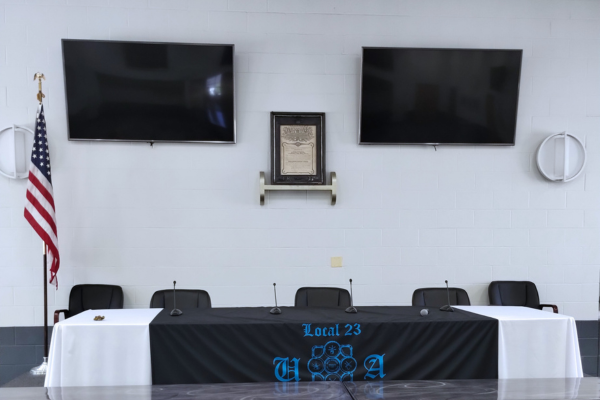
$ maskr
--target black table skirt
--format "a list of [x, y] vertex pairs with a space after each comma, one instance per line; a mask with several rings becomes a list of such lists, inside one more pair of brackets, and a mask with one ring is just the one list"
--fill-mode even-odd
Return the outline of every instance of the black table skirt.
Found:
[[427, 379], [498, 379], [498, 320], [460, 310], [451, 313], [429, 308], [429, 316], [420, 316], [421, 307], [360, 307], [358, 314], [347, 314], [343, 309], [282, 307], [282, 315], [271, 315], [268, 308], [236, 308], [186, 309], [181, 316], [171, 317], [168, 310], [162, 310], [150, 324], [150, 341], [153, 384], [227, 383], [242, 382], [341, 380], [345, 381]]

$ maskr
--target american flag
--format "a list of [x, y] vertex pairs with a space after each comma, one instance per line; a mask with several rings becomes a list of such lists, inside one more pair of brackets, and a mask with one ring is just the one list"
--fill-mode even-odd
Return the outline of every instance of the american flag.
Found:
[[29, 223], [48, 247], [48, 262], [50, 266], [50, 282], [58, 286], [56, 275], [60, 264], [55, 213], [51, 175], [50, 158], [47, 137], [45, 117], [42, 105], [36, 119], [36, 125], [27, 187], [26, 200], [24, 215]]

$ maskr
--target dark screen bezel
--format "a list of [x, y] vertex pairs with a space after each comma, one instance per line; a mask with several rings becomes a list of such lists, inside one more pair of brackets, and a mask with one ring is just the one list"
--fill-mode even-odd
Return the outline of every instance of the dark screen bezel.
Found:
[[[154, 143], [202, 143], [225, 144], [235, 144], [237, 141], [236, 96], [235, 73], [235, 44], [192, 43], [170, 42], [140, 41], [110, 40], [67, 39], [61, 39], [61, 45], [63, 69], [66, 114], [68, 138], [69, 141], [95, 141], [118, 142], [131, 142]], [[72, 138], [69, 125], [69, 119], [66, 70], [64, 44], [66, 42], [111, 43], [124, 43], [145, 44], [168, 45], [207, 46], [232, 47], [232, 60], [233, 104], [233, 141], [227, 141], [193, 140], [159, 140], [127, 139], [104, 139]]]
[[[363, 46], [361, 52], [360, 88], [359, 93], [359, 110], [358, 133], [358, 145], [431, 145], [436, 146], [440, 145], [473, 146], [515, 146], [516, 142], [516, 131], [518, 116], [518, 106], [520, 95], [520, 88], [523, 54], [523, 49], [489, 49], [467, 48], [438, 48], [416, 47], [390, 47], [368, 46]], [[433, 143], [423, 142], [370, 142], [362, 141], [362, 118], [363, 84], [364, 50], [367, 49], [396, 50], [425, 50], [448, 51], [477, 51], [481, 52], [500, 51], [514, 51], [520, 53], [521, 62], [519, 66], [518, 76], [517, 93], [515, 104], [515, 117], [513, 131], [512, 142], [508, 143], [470, 143], [448, 142]]]

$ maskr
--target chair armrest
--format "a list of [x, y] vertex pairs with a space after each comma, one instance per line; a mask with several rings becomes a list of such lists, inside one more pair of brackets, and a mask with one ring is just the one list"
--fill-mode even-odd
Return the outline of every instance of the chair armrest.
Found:
[[541, 309], [542, 308], [546, 307], [550, 307], [552, 308], [554, 313], [558, 313], [558, 307], [556, 305], [548, 304], [540, 304]]
[[66, 318], [66, 314], [67, 314], [69, 310], [63, 309], [61, 310], [56, 310], [54, 313], [54, 324], [57, 324], [59, 321], [60, 313], [63, 313], [65, 316]]

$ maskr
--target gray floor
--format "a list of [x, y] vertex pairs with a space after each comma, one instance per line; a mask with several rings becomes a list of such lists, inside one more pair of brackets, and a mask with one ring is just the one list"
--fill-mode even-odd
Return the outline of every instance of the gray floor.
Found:
[[45, 375], [32, 375], [28, 372], [27, 372], [11, 380], [1, 387], [43, 387], [44, 385]]
[[[69, 399], [154, 400], [183, 399], [187, 400], [202, 399], [230, 400], [279, 399], [318, 400], [361, 400], [384, 399], [392, 400], [411, 399], [504, 399], [509, 400], [542, 399], [546, 400], [565, 399], [600, 399], [599, 379], [594, 377], [577, 379], [549, 379], [417, 381], [327, 382], [253, 383], [185, 385], [110, 387], [75, 387], [59, 388], [27, 387], [0, 387], [0, 400], [65, 400]], [[34, 383], [27, 377], [20, 380], [14, 380], [13, 384], [29, 382]]]

